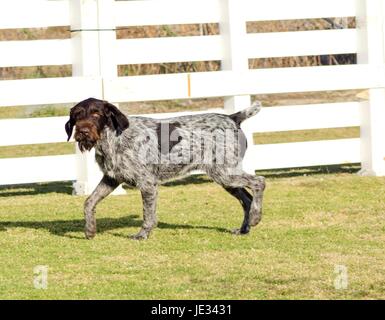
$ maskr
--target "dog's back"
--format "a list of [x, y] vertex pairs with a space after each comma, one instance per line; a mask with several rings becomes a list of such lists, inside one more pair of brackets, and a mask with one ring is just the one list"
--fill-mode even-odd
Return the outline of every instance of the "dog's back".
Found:
[[247, 145], [246, 137], [238, 124], [231, 117], [221, 114], [199, 114], [158, 120], [144, 117], [128, 117], [131, 126], [123, 133], [122, 138], [131, 142], [131, 149], [133, 140], [137, 140], [136, 145], [141, 146], [142, 150], [136, 149], [135, 156], [142, 154], [140, 161], [145, 163], [147, 170], [151, 168], [153, 173], [161, 180], [170, 179], [194, 170], [201, 170], [205, 171], [212, 166], [220, 166], [235, 167], [239, 165], [243, 158]]

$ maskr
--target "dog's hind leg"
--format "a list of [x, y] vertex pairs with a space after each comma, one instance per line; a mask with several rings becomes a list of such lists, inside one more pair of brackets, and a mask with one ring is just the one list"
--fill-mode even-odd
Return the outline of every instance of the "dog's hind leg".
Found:
[[158, 193], [157, 186], [154, 182], [154, 184], [148, 185], [140, 188], [141, 193], [142, 197], [143, 207], [143, 224], [141, 230], [135, 235], [130, 237], [133, 239], [138, 240], [143, 240], [148, 238], [151, 231], [157, 225], [156, 208], [157, 199]]
[[225, 187], [225, 190], [236, 198], [238, 199], [242, 206], [244, 211], [244, 219], [241, 228], [234, 231], [234, 233], [245, 234], [249, 233], [250, 229], [250, 210], [252, 201], [252, 197], [246, 189], [242, 188]]
[[85, 235], [87, 239], [91, 239], [95, 237], [96, 233], [96, 226], [95, 209], [97, 204], [106, 197], [119, 186], [119, 183], [114, 179], [107, 176], [104, 176], [96, 188], [92, 193], [86, 200], [84, 205], [85, 227]]
[[[235, 171], [230, 168], [226, 168], [215, 166], [205, 171], [216, 182], [221, 185], [226, 189], [233, 189], [242, 188], [240, 189], [249, 188], [252, 192], [252, 196], [249, 213], [246, 215], [240, 230], [236, 233], [243, 234], [248, 232], [241, 232], [249, 229], [243, 224], [248, 223], [248, 227], [258, 225], [262, 217], [262, 206], [263, 194], [265, 187], [265, 179], [262, 177], [258, 177], [246, 173], [242, 171]], [[240, 199], [244, 198], [248, 195], [243, 192], [242, 196], [239, 194]], [[235, 175], [234, 172], [238, 172]]]

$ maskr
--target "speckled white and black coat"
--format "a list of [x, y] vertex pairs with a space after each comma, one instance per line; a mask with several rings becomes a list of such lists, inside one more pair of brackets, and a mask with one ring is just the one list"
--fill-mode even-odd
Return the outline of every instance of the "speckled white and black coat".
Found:
[[[86, 200], [84, 210], [86, 221], [86, 238], [94, 238], [96, 231], [95, 206], [122, 183], [137, 187], [141, 191], [143, 202], [143, 214], [144, 220], [142, 228], [133, 238], [138, 239], [146, 239], [157, 224], [156, 212], [157, 186], [164, 181], [183, 175], [195, 170], [199, 170], [204, 172], [227, 191], [239, 200], [243, 208], [244, 218], [240, 229], [235, 230], [235, 234], [246, 234], [250, 231], [250, 227], [256, 225], [260, 222], [262, 213], [262, 199], [265, 186], [264, 178], [248, 174], [242, 171], [241, 164], [247, 145], [246, 139], [240, 127], [243, 121], [257, 114], [261, 108], [260, 103], [254, 103], [251, 107], [230, 116], [221, 114], [202, 114], [158, 120], [144, 117], [135, 117], [127, 116], [128, 122], [128, 127], [118, 133], [112, 126], [106, 126], [101, 130], [100, 137], [95, 146], [96, 161], [105, 175], [90, 197]], [[251, 195], [246, 189], [251, 189]]]

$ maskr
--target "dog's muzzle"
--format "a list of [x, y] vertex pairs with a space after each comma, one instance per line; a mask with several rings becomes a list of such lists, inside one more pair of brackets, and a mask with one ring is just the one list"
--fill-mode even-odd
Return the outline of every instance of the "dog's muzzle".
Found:
[[76, 126], [75, 139], [78, 143], [79, 148], [81, 152], [88, 151], [90, 151], [94, 146], [99, 138], [100, 138], [98, 133], [97, 130], [94, 125], [88, 123], [84, 124], [84, 123]]
[[76, 140], [78, 143], [79, 148], [81, 152], [88, 151], [89, 151], [93, 148], [96, 143], [96, 141], [90, 140], [86, 138], [85, 139], [79, 140], [76, 139]]

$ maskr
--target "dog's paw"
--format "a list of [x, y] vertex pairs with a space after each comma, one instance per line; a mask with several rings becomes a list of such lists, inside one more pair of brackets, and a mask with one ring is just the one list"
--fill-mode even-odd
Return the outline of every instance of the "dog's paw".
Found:
[[148, 234], [148, 233], [140, 231], [140, 232], [134, 235], [129, 236], [130, 239], [135, 240], [147, 240], [149, 235]]
[[95, 238], [96, 234], [96, 232], [85, 231], [85, 236], [87, 240], [91, 240]]
[[86, 239], [90, 240], [94, 238], [95, 238], [97, 230], [96, 225], [96, 221], [94, 220], [86, 220], [86, 222], [84, 230]]
[[232, 229], [232, 233], [233, 235], [242, 236], [247, 235], [249, 232], [249, 230], [238, 229], [234, 229], [233, 231]]
[[256, 226], [260, 223], [262, 219], [262, 215], [261, 212], [257, 212], [253, 214], [251, 212], [250, 217], [250, 226], [256, 227], [254, 226]]
[[262, 218], [262, 209], [257, 207], [252, 207], [250, 211], [250, 220], [249, 222], [250, 226], [254, 227], [258, 225], [261, 222]]

